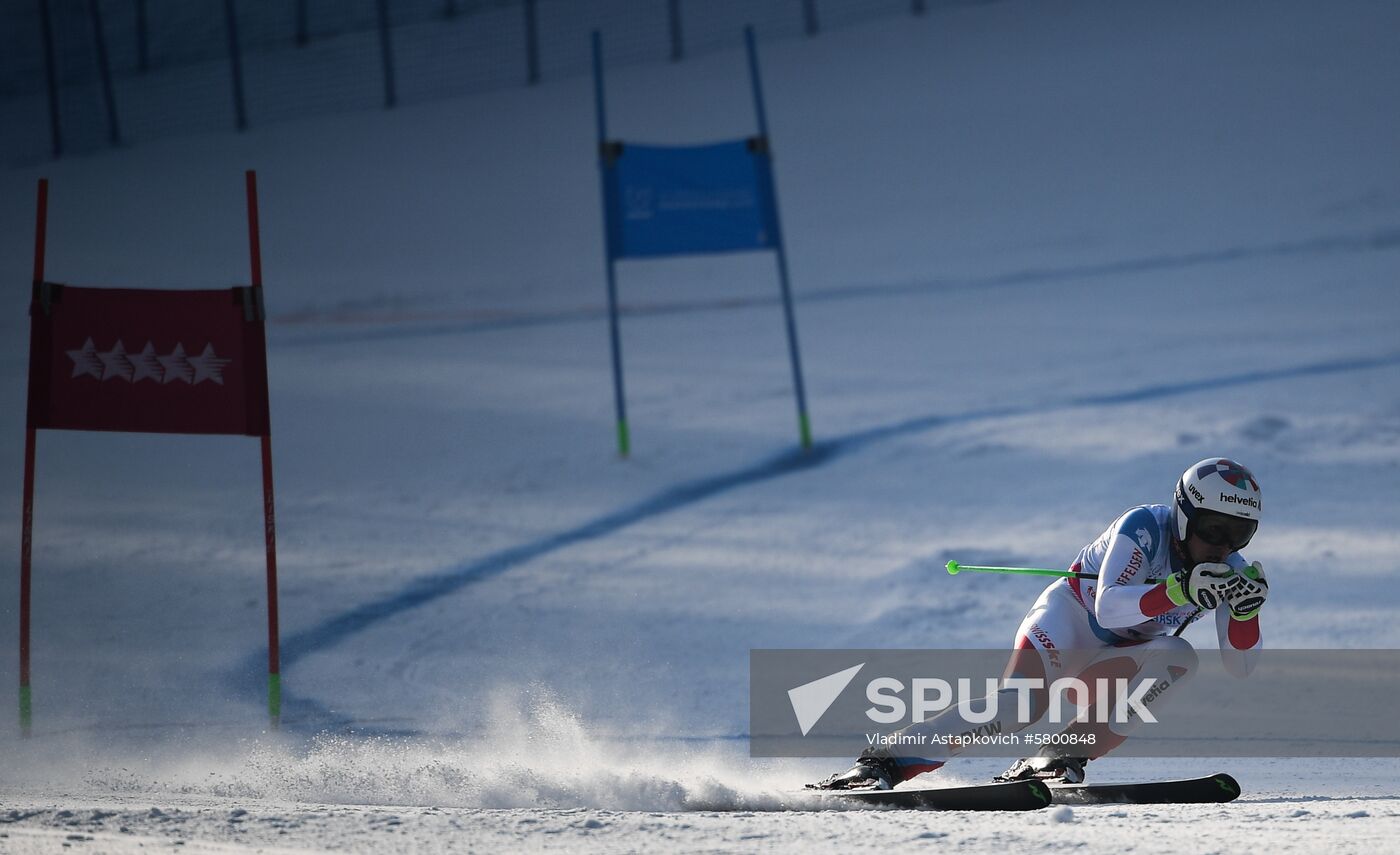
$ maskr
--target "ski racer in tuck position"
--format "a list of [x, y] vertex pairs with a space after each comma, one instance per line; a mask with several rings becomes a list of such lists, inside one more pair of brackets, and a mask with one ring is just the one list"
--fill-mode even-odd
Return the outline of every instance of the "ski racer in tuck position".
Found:
[[[1082, 548], [1070, 570], [1082, 575], [1058, 579], [1046, 587], [1021, 622], [1005, 677], [1038, 678], [1045, 688], [1061, 677], [1079, 677], [1089, 688], [1099, 676], [1152, 678], [1157, 689], [1141, 705], [1147, 710], [1180, 692], [1171, 690], [1189, 677], [1197, 664], [1195, 651], [1179, 632], [1203, 612], [1213, 610], [1225, 669], [1238, 678], [1248, 675], [1262, 642], [1258, 616], [1269, 589], [1259, 562], [1248, 564], [1238, 552], [1249, 543], [1258, 526], [1262, 508], [1259, 486], [1249, 469], [1229, 459], [1208, 458], [1188, 468], [1177, 482], [1172, 505], [1146, 504], [1129, 509], [1093, 541]], [[887, 745], [916, 746], [923, 756], [900, 756], [888, 747], [867, 749], [851, 768], [808, 787], [820, 789], [888, 789], [919, 774], [939, 768], [957, 752], [946, 737], [974, 731], [955, 706], [900, 731]], [[1034, 756], [1019, 760], [996, 780], [1042, 779], [1053, 782], [1081, 783], [1086, 762], [1119, 746], [1141, 720], [1132, 718], [1125, 722], [1075, 721]], [[1048, 689], [1032, 691], [1029, 721], [1019, 721], [1016, 702], [999, 702], [994, 732], [1011, 733], [1042, 719], [1049, 704]]]

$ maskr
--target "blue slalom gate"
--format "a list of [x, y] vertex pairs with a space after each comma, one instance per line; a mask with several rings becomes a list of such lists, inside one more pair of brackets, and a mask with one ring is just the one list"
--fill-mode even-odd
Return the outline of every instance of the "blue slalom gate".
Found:
[[744, 31], [759, 131], [757, 136], [704, 145], [674, 146], [646, 145], [609, 139], [607, 133], [601, 38], [595, 30], [592, 42], [600, 169], [604, 212], [608, 301], [619, 454], [625, 458], [630, 452], [630, 435], [626, 412], [618, 309], [616, 264], [618, 260], [713, 253], [772, 251], [776, 254], [802, 447], [809, 450], [812, 444], [786, 258], [782, 237], [754, 35], [751, 26]]

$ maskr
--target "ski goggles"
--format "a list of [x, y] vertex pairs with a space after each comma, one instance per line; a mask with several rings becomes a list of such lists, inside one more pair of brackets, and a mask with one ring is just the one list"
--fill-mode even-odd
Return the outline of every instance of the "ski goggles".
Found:
[[1201, 509], [1192, 523], [1190, 533], [1204, 543], [1213, 546], [1227, 546], [1234, 550], [1242, 549], [1249, 543], [1258, 526], [1259, 522]]

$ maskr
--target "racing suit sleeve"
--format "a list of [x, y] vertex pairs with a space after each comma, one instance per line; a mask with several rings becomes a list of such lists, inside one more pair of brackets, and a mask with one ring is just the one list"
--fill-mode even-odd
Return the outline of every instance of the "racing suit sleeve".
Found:
[[1215, 616], [1220, 653], [1226, 671], [1236, 678], [1246, 677], [1255, 668], [1263, 643], [1257, 614], [1247, 620], [1242, 621], [1233, 619], [1228, 606], [1223, 605], [1215, 609]]
[[1098, 582], [1099, 586], [1095, 601], [1095, 617], [1104, 628], [1123, 628], [1135, 626], [1178, 607], [1167, 597], [1164, 583], [1146, 584], [1148, 561], [1138, 543], [1123, 530], [1131, 528], [1130, 516], [1115, 534], [1101, 564]]

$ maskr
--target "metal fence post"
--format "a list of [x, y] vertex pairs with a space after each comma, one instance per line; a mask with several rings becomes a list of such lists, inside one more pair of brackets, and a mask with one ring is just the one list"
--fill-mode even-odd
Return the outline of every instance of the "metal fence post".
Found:
[[820, 30], [818, 15], [816, 5], [816, 0], [803, 0], [803, 10], [805, 33], [810, 37], [819, 34]]
[[240, 49], [236, 17], [235, 0], [225, 0], [225, 8], [226, 26], [233, 83], [233, 92], [236, 126], [240, 132], [246, 130], [248, 125], [246, 111], [242, 73]]
[[54, 159], [61, 157], [63, 149], [61, 128], [59, 96], [54, 43], [54, 39], [49, 0], [38, 0], [42, 38], [44, 50], [51, 137], [51, 148]]
[[109, 141], [112, 146], [119, 146], [121, 141], [115, 98], [106, 45], [104, 29], [98, 0], [88, 0], [89, 14], [93, 31], [95, 56], [100, 76], [109, 132]]
[[536, 0], [523, 0], [526, 34], [527, 84], [536, 85], [540, 79], [538, 37], [536, 6]]
[[149, 69], [148, 26], [146, 0], [136, 0], [135, 5], [138, 72], [145, 74]]
[[669, 26], [671, 39], [671, 60], [676, 63], [684, 58], [684, 42], [681, 12], [681, 0], [669, 0], [668, 7]]
[[309, 23], [308, 0], [296, 0], [295, 11], [295, 42], [297, 46], [305, 46], [309, 41]]
[[393, 109], [396, 105], [396, 90], [388, 5], [388, 0], [377, 0], [378, 27], [380, 39], [385, 91], [385, 109]]

